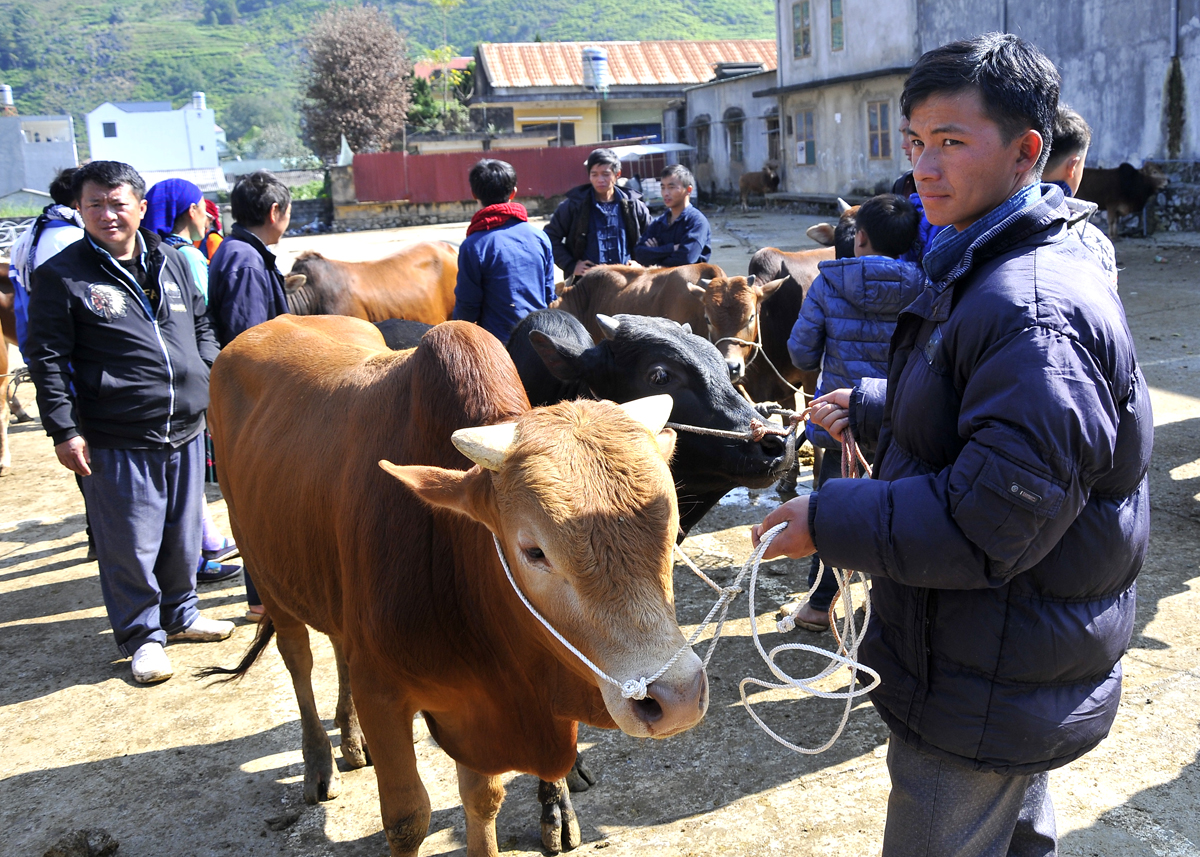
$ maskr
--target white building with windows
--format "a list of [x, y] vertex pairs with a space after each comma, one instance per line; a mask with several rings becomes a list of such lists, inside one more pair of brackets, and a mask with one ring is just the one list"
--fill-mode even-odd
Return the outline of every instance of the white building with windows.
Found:
[[781, 191], [804, 194], [866, 195], [890, 190], [894, 180], [909, 168], [900, 148], [898, 135], [899, 99], [908, 72], [919, 55], [917, 1], [866, 4], [864, 0], [776, 0], [779, 61], [776, 85], [755, 91], [756, 100], [775, 99], [781, 123]]
[[51, 201], [46, 191], [59, 170], [75, 166], [78, 162], [73, 121], [69, 115], [20, 116], [0, 116], [0, 211], [12, 207], [23, 210], [40, 208]]
[[686, 90], [687, 110], [686, 134], [679, 139], [695, 147], [690, 159], [698, 190], [708, 195], [736, 192], [742, 172], [761, 170], [767, 163], [778, 169], [781, 158], [780, 126], [777, 101], [772, 98], [754, 98], [753, 92], [769, 86], [775, 81], [775, 71], [769, 70], [739, 75], [691, 87]]
[[206, 107], [204, 93], [194, 93], [192, 103], [174, 111], [169, 102], [132, 102], [104, 103], [85, 116], [91, 159], [96, 160], [115, 160], [130, 164], [141, 173], [171, 173], [183, 176], [183, 171], [203, 170], [220, 172], [215, 112]]

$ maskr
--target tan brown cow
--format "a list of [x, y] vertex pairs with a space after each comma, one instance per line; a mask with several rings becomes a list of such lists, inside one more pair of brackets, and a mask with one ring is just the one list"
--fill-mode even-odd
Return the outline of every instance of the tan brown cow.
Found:
[[820, 223], [808, 228], [805, 235], [823, 247], [791, 252], [772, 247], [762, 248], [754, 253], [748, 267], [748, 273], [769, 281], [790, 275], [805, 287], [817, 277], [819, 263], [836, 258], [836, 251], [840, 249], [842, 256], [853, 256], [854, 219], [859, 207], [850, 205], [838, 198], [839, 220], [837, 226], [826, 223]]
[[315, 251], [305, 252], [297, 258], [285, 281], [289, 311], [297, 315], [346, 315], [374, 322], [389, 319], [403, 319], [434, 324], [451, 319], [455, 302], [454, 293], [458, 270], [457, 249], [445, 242], [420, 242], [382, 260], [362, 262], [346, 262], [327, 259]]
[[551, 306], [569, 313], [581, 321], [596, 343], [603, 341], [604, 333], [596, 321], [597, 314], [612, 316], [619, 314], [642, 315], [670, 319], [681, 324], [689, 324], [694, 332], [703, 337], [706, 327], [703, 303], [704, 288], [699, 281], [724, 277], [723, 269], [713, 264], [700, 263], [670, 268], [643, 268], [638, 266], [606, 265], [594, 267], [568, 287]]
[[[242, 334], [221, 353], [212, 370], [210, 421], [233, 531], [271, 617], [234, 673], [243, 674], [273, 635], [291, 674], [301, 711], [306, 801], [335, 797], [340, 787], [330, 743], [314, 702], [307, 626], [328, 634], [336, 651], [340, 688], [336, 720], [342, 731], [342, 754], [352, 767], [365, 765], [368, 749], [378, 780], [383, 824], [393, 857], [416, 855], [430, 820], [430, 801], [418, 775], [410, 723], [419, 710], [438, 744], [457, 762], [470, 857], [496, 856], [495, 818], [505, 793], [498, 775], [515, 769], [557, 782], [575, 761], [577, 722], [619, 728], [638, 737], [665, 737], [698, 724], [707, 707], [709, 685], [700, 660], [689, 649], [638, 699], [599, 679], [537, 621], [514, 590], [518, 588], [553, 627], [618, 683], [650, 678], [685, 644], [674, 613], [671, 552], [679, 515], [668, 463], [674, 432], [660, 431], [671, 406], [668, 396], [624, 405], [584, 400], [531, 410], [514, 367], [498, 340], [475, 325], [452, 321], [429, 330], [414, 351], [390, 352], [376, 327], [354, 319], [281, 316]], [[508, 581], [491, 534], [495, 532], [516, 582]]]

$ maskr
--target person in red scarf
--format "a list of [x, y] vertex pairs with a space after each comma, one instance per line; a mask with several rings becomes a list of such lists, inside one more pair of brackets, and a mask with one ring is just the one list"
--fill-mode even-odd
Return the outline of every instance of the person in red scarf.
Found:
[[207, 224], [204, 237], [195, 243], [196, 247], [201, 250], [206, 260], [210, 260], [222, 241], [222, 227], [220, 217], [220, 209], [214, 201], [206, 199], [204, 200], [207, 219]]
[[483, 158], [468, 173], [472, 194], [483, 206], [473, 217], [459, 251], [459, 268], [455, 292], [456, 301], [453, 318], [477, 323], [506, 344], [515, 325], [528, 314], [547, 307], [555, 298], [552, 247], [544, 232], [529, 225], [525, 206], [512, 202], [516, 192], [517, 178], [514, 168], [508, 162]]

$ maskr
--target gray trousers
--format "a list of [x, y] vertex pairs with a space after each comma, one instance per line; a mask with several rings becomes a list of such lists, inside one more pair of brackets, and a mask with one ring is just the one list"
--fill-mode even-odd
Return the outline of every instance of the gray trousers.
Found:
[[197, 616], [196, 571], [201, 545], [204, 494], [203, 489], [205, 461], [203, 440], [201, 435], [177, 449], [90, 449], [92, 475], [82, 478], [82, 487], [95, 541], [103, 597], [118, 649], [129, 657], [142, 645], [152, 641], [165, 645], [167, 635], [184, 630]]
[[889, 798], [882, 857], [1054, 857], [1058, 851], [1053, 805], [1048, 791], [1048, 773], [1010, 776], [968, 769], [908, 746], [893, 733], [889, 740], [887, 763], [892, 785]]

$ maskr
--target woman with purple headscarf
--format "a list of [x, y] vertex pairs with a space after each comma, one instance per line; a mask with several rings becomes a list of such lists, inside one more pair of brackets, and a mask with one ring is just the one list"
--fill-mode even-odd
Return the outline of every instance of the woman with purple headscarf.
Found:
[[[146, 212], [142, 222], [143, 227], [160, 235], [165, 243], [184, 255], [192, 272], [196, 288], [207, 301], [208, 261], [192, 242], [204, 238], [208, 218], [204, 199], [198, 186], [184, 179], [168, 178], [155, 184], [146, 194]], [[205, 504], [202, 546], [202, 554], [198, 562], [197, 583], [216, 582], [233, 576], [241, 570], [238, 566], [221, 562], [238, 554], [237, 546], [222, 533]], [[206, 438], [206, 447], [212, 443]]]
[[143, 227], [160, 235], [166, 244], [180, 251], [186, 258], [192, 271], [197, 289], [207, 300], [208, 274], [208, 263], [202, 252], [193, 243], [203, 238], [207, 225], [207, 215], [203, 195], [198, 186], [184, 179], [170, 178], [156, 183], [146, 194], [147, 207]]

